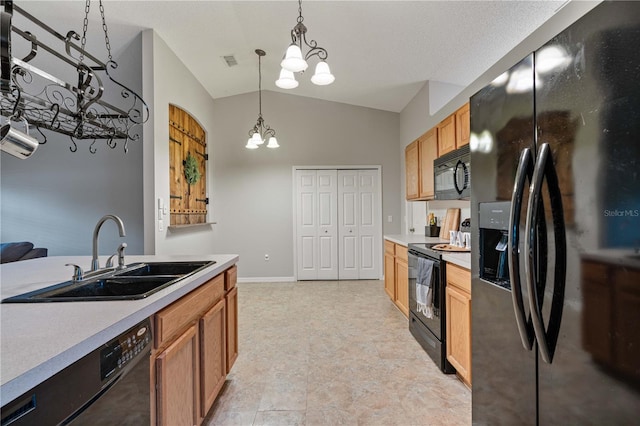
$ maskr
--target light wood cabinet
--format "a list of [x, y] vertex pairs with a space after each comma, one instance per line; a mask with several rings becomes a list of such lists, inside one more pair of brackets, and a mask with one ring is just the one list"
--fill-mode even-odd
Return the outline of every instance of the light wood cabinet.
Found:
[[408, 295], [408, 268], [407, 247], [396, 245], [395, 270], [396, 298], [395, 303], [408, 319], [409, 306]]
[[234, 266], [225, 272], [225, 288], [226, 292], [225, 296], [226, 304], [226, 359], [227, 373], [230, 371], [238, 356], [238, 291], [236, 286], [237, 280], [237, 267]]
[[454, 113], [455, 117], [456, 137], [456, 148], [459, 148], [465, 145], [469, 144], [470, 138], [470, 104], [466, 103]]
[[453, 264], [447, 263], [446, 268], [446, 335], [447, 359], [454, 367], [459, 378], [470, 387], [472, 382], [471, 365], [471, 280], [470, 271]]
[[435, 195], [434, 182], [434, 161], [438, 156], [438, 152], [437, 137], [438, 133], [437, 128], [434, 127], [423, 135], [418, 141], [419, 143], [419, 175], [420, 179], [419, 192], [419, 199], [433, 199]]
[[419, 146], [418, 139], [407, 146], [405, 149], [406, 189], [406, 199], [417, 199], [419, 196]]
[[408, 254], [407, 247], [395, 243], [391, 241], [385, 240], [385, 291], [394, 303], [408, 319]]
[[225, 341], [226, 335], [226, 317], [225, 300], [221, 299], [220, 301], [204, 314], [200, 321], [199, 332], [200, 330], [200, 402], [200, 417], [204, 418], [214, 402], [225, 381], [227, 372], [226, 363], [227, 354], [225, 349], [226, 345]]
[[[222, 273], [157, 313], [153, 319], [155, 331], [154, 340], [154, 349], [151, 355], [152, 364], [151, 377], [152, 424], [165, 425], [199, 425], [211, 408], [224, 383], [229, 370], [228, 363], [232, 364], [237, 356], [237, 309], [236, 266]], [[227, 350], [228, 341], [232, 346], [231, 350]]]
[[198, 424], [198, 408], [199, 402], [198, 397], [199, 377], [197, 326], [192, 325], [170, 345], [155, 357], [157, 393], [157, 424], [162, 425], [188, 426]]
[[437, 158], [438, 154], [437, 138], [438, 132], [437, 128], [433, 128], [405, 147], [406, 188], [406, 200], [426, 200], [433, 199], [435, 194], [434, 187], [434, 176], [433, 161]]
[[392, 241], [385, 240], [384, 243], [385, 250], [384, 257], [384, 275], [385, 291], [389, 297], [393, 300], [395, 299], [395, 245]]
[[455, 115], [453, 114], [443, 120], [437, 125], [438, 137], [438, 155], [441, 156], [456, 149], [456, 144]]
[[453, 113], [443, 120], [436, 126], [438, 130], [438, 156], [441, 156], [470, 143], [470, 104], [466, 103]]

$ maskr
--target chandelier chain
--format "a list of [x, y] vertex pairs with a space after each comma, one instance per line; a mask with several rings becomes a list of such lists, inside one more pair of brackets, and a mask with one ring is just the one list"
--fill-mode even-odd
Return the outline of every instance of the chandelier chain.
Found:
[[261, 55], [258, 55], [259, 63], [259, 117], [262, 117], [261, 108]]
[[83, 34], [81, 40], [81, 50], [79, 58], [79, 62], [82, 63], [85, 55], [86, 37], [88, 26], [88, 17], [90, 9], [90, 0], [86, 0], [85, 9], [85, 14], [83, 24]]
[[302, 15], [302, 8], [301, 4], [302, 0], [299, 0], [299, 5], [298, 12], [299, 10], [299, 15], [297, 19], [297, 22], [301, 23], [304, 19]]
[[103, 3], [102, 0], [99, 0], [99, 7], [101, 15], [102, 23], [102, 27], [104, 32], [105, 38], [105, 45], [107, 50], [108, 56], [109, 61], [112, 61], [112, 58], [110, 42], [108, 35], [108, 30], [105, 18], [104, 9]]

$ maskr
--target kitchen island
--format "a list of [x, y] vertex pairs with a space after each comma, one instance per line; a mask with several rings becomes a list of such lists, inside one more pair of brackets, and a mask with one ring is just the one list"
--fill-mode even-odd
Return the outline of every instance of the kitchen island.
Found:
[[[23, 303], [0, 304], [0, 352], [0, 407], [4, 405], [78, 360], [103, 344], [201, 286], [237, 263], [238, 255], [158, 255], [154, 256], [127, 256], [127, 264], [138, 262], [200, 261], [216, 261], [213, 265], [190, 276], [143, 299], [127, 301]], [[0, 268], [0, 295], [2, 299], [70, 280], [73, 270], [64, 264], [75, 263], [88, 270], [91, 263], [91, 256], [63, 256], [42, 258], [4, 264]]]

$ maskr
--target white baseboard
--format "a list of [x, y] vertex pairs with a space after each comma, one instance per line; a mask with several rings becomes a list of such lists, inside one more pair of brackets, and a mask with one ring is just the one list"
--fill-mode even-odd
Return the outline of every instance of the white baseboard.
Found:
[[295, 282], [295, 277], [291, 276], [289, 277], [238, 277], [237, 282], [242, 283], [253, 283], [274, 282]]

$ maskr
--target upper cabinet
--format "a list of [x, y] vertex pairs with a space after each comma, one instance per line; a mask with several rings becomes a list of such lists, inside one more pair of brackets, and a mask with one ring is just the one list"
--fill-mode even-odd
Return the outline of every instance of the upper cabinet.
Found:
[[433, 200], [435, 195], [434, 186], [434, 172], [433, 163], [436, 158], [470, 143], [470, 117], [469, 102], [456, 111], [410, 144], [405, 149], [406, 193], [406, 200]]
[[406, 186], [406, 196], [407, 200], [426, 200], [433, 199], [434, 195], [434, 184], [433, 161], [437, 158], [438, 150], [438, 143], [437, 138], [438, 132], [437, 128], [433, 128], [405, 148]]
[[405, 149], [405, 157], [406, 179], [406, 199], [417, 199], [419, 196], [419, 139], [409, 144]]
[[456, 148], [460, 148], [461, 146], [469, 144], [470, 136], [470, 107], [469, 103], [466, 103], [454, 113], [455, 117], [456, 135]]
[[419, 145], [420, 173], [419, 198], [422, 199], [433, 199], [435, 195], [434, 186], [434, 161], [438, 156], [438, 132], [437, 128], [433, 128], [418, 139]]
[[456, 134], [455, 123], [455, 115], [453, 114], [443, 120], [437, 125], [438, 133], [438, 151], [440, 156], [441, 156], [456, 149], [456, 142], [455, 138]]
[[469, 143], [470, 135], [470, 114], [469, 103], [466, 103], [460, 108], [437, 125], [438, 131], [438, 154], [440, 156], [459, 148]]

